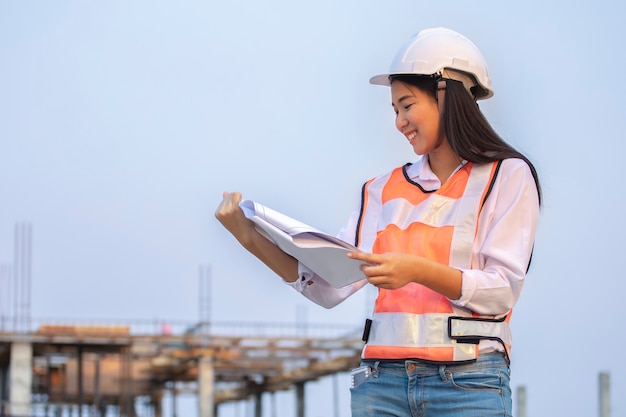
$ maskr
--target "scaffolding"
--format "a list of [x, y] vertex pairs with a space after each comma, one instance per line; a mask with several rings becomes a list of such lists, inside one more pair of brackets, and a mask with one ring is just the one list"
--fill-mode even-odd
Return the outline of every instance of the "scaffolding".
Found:
[[256, 416], [261, 417], [261, 394], [295, 389], [298, 403], [297, 417], [303, 417], [303, 388], [305, 383], [358, 366], [362, 345], [360, 330], [350, 326], [334, 325], [258, 323], [215, 323], [211, 321], [211, 265], [201, 265], [198, 272], [199, 318], [195, 323], [163, 321], [102, 322], [67, 320], [33, 319], [31, 315], [32, 253], [32, 224], [23, 222], [15, 224], [13, 265], [0, 264], [0, 417], [53, 417], [79, 416], [161, 417], [164, 392], [170, 394], [174, 402], [179, 393], [192, 393], [197, 396], [199, 417], [217, 417], [220, 404], [251, 399], [256, 400]]
[[[252, 399], [258, 402], [262, 394], [294, 389], [300, 394], [305, 383], [357, 367], [362, 347], [359, 331], [348, 326], [307, 324], [305, 336], [299, 326], [287, 324], [241, 323], [210, 323], [211, 333], [204, 332], [209, 323], [187, 325], [159, 322], [127, 324], [53, 324], [32, 320], [36, 327], [30, 332], [0, 330], [0, 399], [4, 406], [0, 408], [0, 416], [22, 416], [10, 410], [29, 410], [27, 416], [78, 416], [162, 417], [162, 400], [165, 392], [175, 396], [182, 391], [195, 393], [199, 404], [199, 417], [218, 416], [219, 406], [225, 403]], [[11, 376], [12, 362], [24, 346], [30, 354], [30, 403], [26, 408], [10, 403], [16, 397], [8, 395], [8, 388], [16, 375]], [[261, 416], [262, 410], [258, 407], [257, 416]]]

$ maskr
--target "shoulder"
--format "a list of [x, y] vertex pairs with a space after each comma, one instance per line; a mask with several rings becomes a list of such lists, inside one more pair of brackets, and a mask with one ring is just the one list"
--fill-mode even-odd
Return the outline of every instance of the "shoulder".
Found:
[[521, 180], [528, 180], [534, 182], [534, 180], [531, 169], [528, 163], [522, 159], [518, 158], [508, 158], [503, 160], [502, 159], [499, 169], [498, 176], [503, 179], [512, 178], [510, 177], [517, 178]]
[[509, 158], [502, 160], [495, 179], [493, 193], [504, 202], [520, 199], [526, 200], [531, 205], [538, 205], [538, 189], [531, 169], [528, 163], [522, 159], [516, 158]]
[[511, 170], [520, 169], [527, 169], [530, 173], [530, 168], [527, 162], [522, 159], [518, 158], [508, 158], [503, 160], [502, 159], [502, 164], [501, 164], [503, 168], [506, 167], [506, 168]]

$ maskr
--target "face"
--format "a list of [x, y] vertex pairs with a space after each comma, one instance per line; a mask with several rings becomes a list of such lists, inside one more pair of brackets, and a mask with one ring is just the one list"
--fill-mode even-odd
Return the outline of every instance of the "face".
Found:
[[394, 81], [391, 85], [392, 106], [396, 114], [396, 128], [406, 137], [416, 154], [421, 155], [429, 154], [436, 149], [441, 144], [439, 131], [439, 113], [437, 100], [415, 87], [407, 84], [401, 81]]

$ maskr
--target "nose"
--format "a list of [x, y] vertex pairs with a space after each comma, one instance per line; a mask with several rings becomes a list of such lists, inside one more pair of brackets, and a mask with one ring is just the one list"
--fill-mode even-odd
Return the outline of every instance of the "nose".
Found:
[[396, 125], [397, 129], [401, 132], [408, 126], [408, 119], [405, 117], [404, 117], [402, 113], [398, 113], [396, 117]]

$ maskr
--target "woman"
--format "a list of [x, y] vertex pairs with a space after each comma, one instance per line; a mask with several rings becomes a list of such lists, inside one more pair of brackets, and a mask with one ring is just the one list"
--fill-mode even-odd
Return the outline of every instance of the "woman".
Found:
[[392, 106], [396, 114], [396, 125], [420, 159], [367, 182], [362, 189], [362, 202], [338, 237], [355, 243], [362, 252], [349, 253], [350, 257], [364, 262], [362, 269], [367, 279], [340, 289], [334, 289], [321, 278], [258, 234], [239, 209], [240, 193], [225, 193], [215, 217], [249, 250], [304, 296], [329, 309], [368, 283], [379, 288], [372, 317], [366, 323], [361, 367], [352, 371], [352, 416], [510, 416], [512, 407], [509, 373], [511, 337], [508, 325], [512, 310], [519, 297], [530, 261], [539, 214], [540, 186], [533, 163], [497, 136], [475, 102], [493, 96], [486, 64], [478, 48], [464, 36], [445, 28], [424, 29], [408, 41], [397, 54], [388, 73], [372, 77], [370, 83], [390, 86]]

